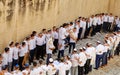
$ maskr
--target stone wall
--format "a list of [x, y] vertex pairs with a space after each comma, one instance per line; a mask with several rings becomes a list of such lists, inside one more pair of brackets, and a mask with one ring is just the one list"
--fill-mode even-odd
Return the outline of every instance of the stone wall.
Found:
[[[21, 41], [27, 36], [31, 33], [31, 31], [35, 30], [39, 32], [40, 32], [42, 28], [46, 28], [48, 29], [52, 27], [52, 26], [56, 26], [60, 25], [65, 22], [68, 22], [73, 20], [79, 16], [83, 16], [87, 17], [91, 15], [92, 14], [100, 13], [104, 12], [108, 12], [109, 0], [0, 0], [0, 50], [2, 51], [4, 47], [8, 45], [8, 44], [11, 40], [20, 42]], [[119, 0], [115, 0], [117, 1]]]

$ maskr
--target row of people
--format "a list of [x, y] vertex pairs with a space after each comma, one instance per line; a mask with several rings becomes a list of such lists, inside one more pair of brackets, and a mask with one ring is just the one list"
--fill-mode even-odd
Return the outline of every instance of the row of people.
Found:
[[[60, 58], [64, 56], [64, 51], [66, 46], [69, 45], [69, 53], [67, 54], [71, 54], [72, 51], [75, 47], [76, 42], [80, 39], [81, 39], [90, 35], [94, 36], [96, 32], [100, 32], [102, 28], [103, 32], [105, 30], [109, 31], [112, 29], [108, 30], [109, 26], [116, 30], [117, 32], [119, 29], [119, 18], [117, 17], [114, 18], [112, 15], [113, 14], [108, 15], [106, 14], [98, 14], [96, 15], [91, 17], [87, 19], [83, 17], [79, 17], [79, 18], [74, 21], [76, 22], [65, 23], [61, 26], [59, 28], [53, 27], [52, 30], [48, 30], [44, 29], [38, 35], [36, 31], [31, 32], [33, 33], [23, 41], [22, 44], [16, 42], [14, 46], [14, 42], [11, 42], [8, 47], [5, 48], [5, 52], [2, 54], [3, 58], [2, 66], [7, 65], [9, 65], [9, 71], [14, 70], [14, 66], [17, 64], [21, 65], [20, 66], [20, 70], [23, 70], [24, 65], [27, 61], [29, 58], [29, 64], [33, 63], [33, 60], [37, 59], [38, 61], [40, 58], [44, 60], [44, 58], [47, 54], [47, 58], [46, 63], [49, 64], [49, 58], [51, 58], [53, 53], [56, 53], [58, 50], [58, 58]], [[106, 38], [106, 40], [108, 36], [111, 36], [109, 44], [111, 44], [111, 39], [113, 43], [112, 37], [113, 39], [116, 38], [116, 37], [113, 38], [113, 34], [111, 35], [107, 35]], [[113, 52], [115, 49], [114, 47], [114, 50], [112, 48], [111, 51], [109, 53], [111, 58], [114, 52]], [[111, 25], [109, 25], [110, 20], [112, 20]], [[107, 19], [106, 16], [106, 15], [107, 15]], [[114, 28], [113, 26], [114, 24]], [[7, 59], [8, 58], [10, 59]]]

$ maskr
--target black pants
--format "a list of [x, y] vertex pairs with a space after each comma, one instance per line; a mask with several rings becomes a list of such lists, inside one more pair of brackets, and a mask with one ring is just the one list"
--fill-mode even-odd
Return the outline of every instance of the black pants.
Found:
[[85, 74], [88, 74], [90, 70], [90, 65], [91, 59], [87, 59], [86, 63], [84, 67], [85, 67]]
[[84, 38], [87, 38], [88, 34], [89, 35], [91, 27], [90, 27], [86, 29], [85, 33]]
[[92, 27], [93, 29], [91, 35], [92, 36], [94, 36], [96, 33], [96, 26], [93, 25]]
[[102, 28], [104, 33], [105, 32], [107, 31], [108, 23], [109, 22], [104, 22]]
[[84, 67], [78, 66], [78, 75], [84, 75]]
[[49, 64], [49, 60], [52, 56], [52, 54], [48, 53], [47, 56], [47, 61], [46, 59], [47, 65]]
[[97, 25], [97, 29], [96, 27], [97, 31], [98, 32], [100, 32], [101, 30], [102, 23], [101, 25]]
[[74, 49], [76, 44], [71, 42], [70, 44], [69, 42], [69, 52], [70, 54], [72, 49], [73, 50]]
[[13, 59], [12, 68], [12, 72], [14, 70], [14, 66], [18, 64], [18, 59], [16, 60], [17, 59]]
[[54, 43], [55, 49], [54, 48], [53, 53], [56, 53], [58, 49], [58, 39], [54, 39], [53, 45]]
[[29, 62], [30, 65], [33, 61], [34, 59], [34, 49], [32, 50], [30, 50]]
[[111, 31], [111, 24], [113, 24], [109, 22], [108, 25], [107, 30], [110, 31]]
[[38, 61], [40, 57], [43, 59], [43, 52], [44, 54], [43, 50], [43, 46], [39, 46], [37, 45], [36, 58]]
[[59, 58], [64, 57], [64, 50], [59, 50], [58, 55], [58, 59], [61, 59]]
[[66, 75], [69, 75], [69, 70], [66, 70]]
[[46, 44], [43, 44], [43, 56], [47, 55], [46, 54]]
[[21, 72], [23, 69], [22, 63], [24, 58], [24, 56], [20, 57], [19, 58], [19, 63]]
[[81, 36], [83, 28], [80, 28], [79, 31], [78, 35], [78, 39], [81, 39]]

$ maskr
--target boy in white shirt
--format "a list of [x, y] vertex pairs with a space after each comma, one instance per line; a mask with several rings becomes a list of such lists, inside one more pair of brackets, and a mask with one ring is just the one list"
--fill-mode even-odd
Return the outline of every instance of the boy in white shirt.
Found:
[[3, 59], [2, 62], [2, 66], [8, 65], [9, 52], [9, 48], [7, 46], [4, 50], [4, 53], [2, 55]]
[[9, 50], [10, 48], [9, 54], [8, 67], [8, 71], [11, 72], [12, 68], [13, 58], [13, 54], [14, 46], [14, 42], [11, 42], [9, 45]]

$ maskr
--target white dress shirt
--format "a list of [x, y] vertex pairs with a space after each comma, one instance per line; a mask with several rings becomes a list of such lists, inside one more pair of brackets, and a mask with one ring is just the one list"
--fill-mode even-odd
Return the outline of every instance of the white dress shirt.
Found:
[[102, 55], [104, 50], [104, 45], [100, 44], [97, 46], [96, 47], [96, 54], [98, 55]]
[[15, 47], [14, 46], [13, 53], [13, 59], [18, 60], [18, 58], [19, 48]]

